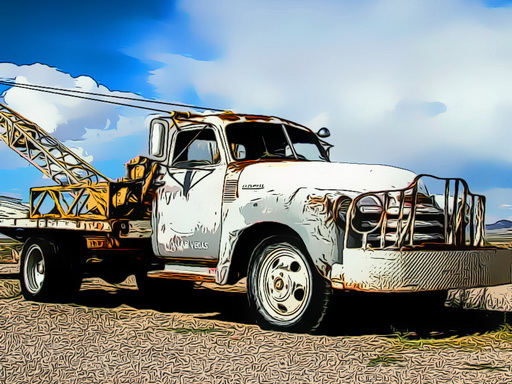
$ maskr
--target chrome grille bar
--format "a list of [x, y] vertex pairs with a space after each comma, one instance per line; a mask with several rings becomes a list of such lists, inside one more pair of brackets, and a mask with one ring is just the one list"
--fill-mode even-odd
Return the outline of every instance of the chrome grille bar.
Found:
[[[453, 178], [441, 178], [429, 175], [421, 175], [416, 177], [409, 187], [397, 190], [380, 191], [362, 194], [353, 200], [347, 212], [347, 226], [346, 247], [350, 248], [393, 249], [399, 249], [406, 247], [450, 246], [455, 247], [479, 247], [484, 245], [484, 233], [485, 197], [471, 193], [467, 184], [463, 179]], [[381, 202], [381, 206], [358, 208], [358, 203], [369, 195]], [[430, 194], [426, 186], [428, 182], [438, 185], [441, 194]]]

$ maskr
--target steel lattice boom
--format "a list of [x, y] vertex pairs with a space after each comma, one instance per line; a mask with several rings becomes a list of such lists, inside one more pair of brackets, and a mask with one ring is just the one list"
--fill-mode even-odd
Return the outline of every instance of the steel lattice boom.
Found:
[[109, 179], [91, 166], [68, 148], [47, 133], [40, 127], [4, 105], [0, 103], [0, 137], [8, 146], [57, 183], [61, 185], [84, 184], [92, 184], [104, 181], [109, 181]]

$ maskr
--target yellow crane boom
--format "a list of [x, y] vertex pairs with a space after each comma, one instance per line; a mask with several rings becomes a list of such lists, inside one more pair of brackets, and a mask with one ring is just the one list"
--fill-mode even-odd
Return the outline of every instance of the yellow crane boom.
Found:
[[150, 203], [148, 196], [151, 180], [155, 172], [155, 166], [148, 158], [138, 157], [127, 164], [128, 177], [118, 181], [113, 181], [106, 177], [39, 126], [8, 107], [0, 103], [0, 137], [9, 147], [59, 185], [53, 186], [31, 188], [30, 201], [30, 218], [109, 220], [110, 219], [130, 218], [145, 219], [149, 217]]
[[6, 106], [0, 103], [0, 137], [8, 146], [58, 184], [63, 185], [80, 184], [84, 183], [89, 184], [110, 180], [102, 174], [64, 145], [51, 136], [36, 124], [30, 121]]

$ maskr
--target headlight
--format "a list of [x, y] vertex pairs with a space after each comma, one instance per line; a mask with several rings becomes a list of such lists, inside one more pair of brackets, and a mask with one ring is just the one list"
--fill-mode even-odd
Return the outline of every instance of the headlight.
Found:
[[369, 233], [374, 231], [379, 228], [382, 222], [384, 214], [384, 209], [382, 201], [376, 194], [369, 194], [358, 199], [355, 205], [355, 210], [351, 225], [353, 229], [360, 233]]
[[373, 195], [368, 195], [359, 200], [356, 205], [359, 211], [364, 214], [382, 214], [383, 208], [381, 200], [377, 197]]

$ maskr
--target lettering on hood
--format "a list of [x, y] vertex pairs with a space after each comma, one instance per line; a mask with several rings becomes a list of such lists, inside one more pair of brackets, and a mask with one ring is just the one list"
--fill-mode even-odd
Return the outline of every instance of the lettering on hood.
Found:
[[262, 189], [264, 188], [264, 184], [244, 184], [243, 186], [242, 184], [242, 189], [251, 189], [255, 190], [258, 189]]

